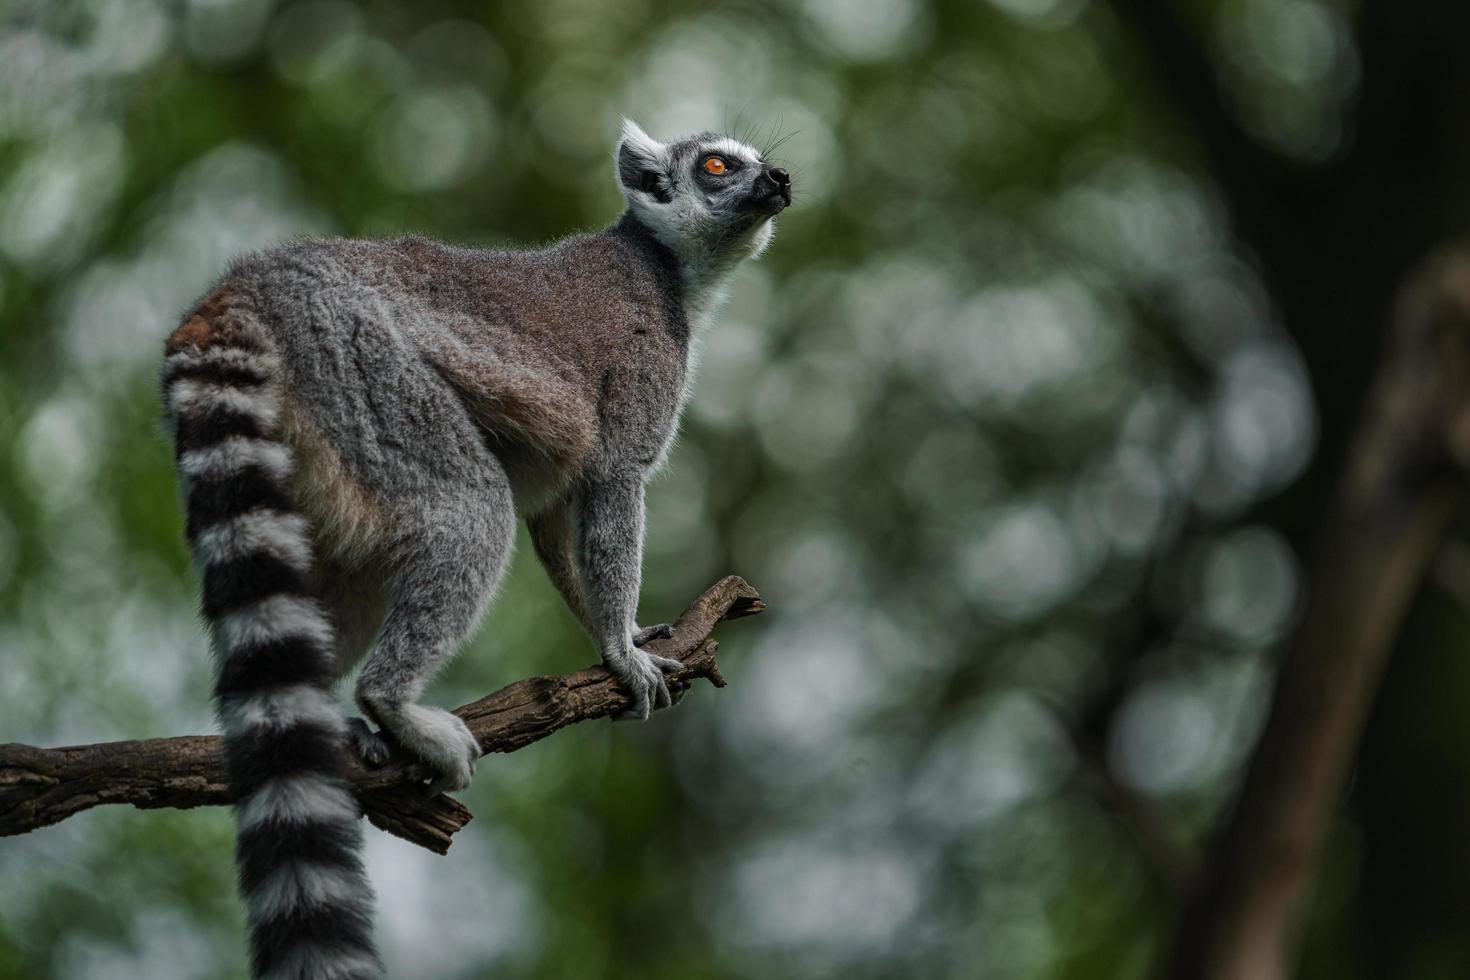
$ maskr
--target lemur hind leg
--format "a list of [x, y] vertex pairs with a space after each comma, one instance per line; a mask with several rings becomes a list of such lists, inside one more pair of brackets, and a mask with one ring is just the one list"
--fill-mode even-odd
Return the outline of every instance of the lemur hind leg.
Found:
[[334, 630], [334, 659], [337, 676], [342, 678], [355, 667], [369, 651], [384, 621], [388, 607], [387, 571], [377, 563], [349, 564], [343, 561], [330, 559], [320, 562], [313, 585], [313, 593], [330, 615]]
[[[320, 563], [316, 573], [313, 592], [331, 617], [333, 625], [335, 671], [339, 679], [351, 671], [369, 650], [384, 621], [387, 609], [387, 593], [384, 570], [373, 562], [354, 563], [338, 558], [328, 558]], [[391, 758], [393, 739], [387, 732], [374, 732], [362, 718], [350, 718], [347, 723], [349, 741], [368, 768], [379, 768]]]
[[509, 484], [499, 464], [487, 455], [480, 478], [469, 486], [449, 485], [423, 493], [400, 524], [387, 613], [379, 638], [359, 677], [356, 692], [358, 704], [369, 717], [440, 774], [433, 788], [453, 792], [468, 786], [481, 750], [462, 719], [446, 710], [417, 703], [429, 679], [449, 659], [472, 628], [498, 584], [514, 541], [515, 515]]

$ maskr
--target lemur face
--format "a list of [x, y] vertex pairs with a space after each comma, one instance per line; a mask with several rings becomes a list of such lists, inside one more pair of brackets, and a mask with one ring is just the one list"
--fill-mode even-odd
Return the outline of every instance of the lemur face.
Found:
[[758, 150], [738, 140], [707, 133], [666, 144], [655, 141], [630, 120], [625, 120], [617, 155], [618, 177], [633, 213], [667, 246], [689, 260], [701, 255], [738, 258], [759, 253], [770, 240], [774, 217], [792, 203], [792, 187], [789, 172], [766, 161]]

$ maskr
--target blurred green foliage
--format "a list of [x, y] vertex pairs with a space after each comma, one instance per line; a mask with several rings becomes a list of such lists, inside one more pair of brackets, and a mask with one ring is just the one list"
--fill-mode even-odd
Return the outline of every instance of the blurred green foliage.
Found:
[[[1186, 848], [1217, 814], [1261, 717], [1272, 649], [1297, 609], [1296, 561], [1278, 533], [1235, 517], [1294, 478], [1312, 455], [1317, 423], [1305, 375], [1194, 151], [1117, 21], [1087, 0], [801, 0], [468, 3], [325, 0], [9, 0], [0, 17], [0, 740], [58, 744], [208, 730], [209, 668], [154, 385], [160, 341], [231, 256], [297, 235], [421, 233], [468, 244], [535, 243], [613, 222], [619, 209], [610, 150], [624, 112], [660, 138], [711, 127], [784, 142], [798, 197], [766, 258], [740, 273], [728, 309], [706, 340], [699, 385], [669, 470], [651, 487], [644, 620], [665, 619], [722, 573], [740, 572], [765, 593], [771, 613], [721, 630], [729, 690], [703, 690], [645, 726], [582, 725], [512, 756], [486, 760], [466, 800], [479, 816], [444, 859], [374, 833], [369, 856], [392, 975], [421, 978], [522, 977], [1140, 977], [1166, 933], [1174, 899], [1136, 833], [1106, 802], [1069, 736], [1078, 704], [1109, 679], [1118, 610], [1145, 604], [1170, 626], [1130, 669], [1127, 697], [1100, 751], [1112, 778], [1157, 808]], [[242, 976], [242, 922], [232, 891], [228, 813], [100, 809], [0, 847], [0, 979]], [[1214, 41], [1242, 116], [1261, 139], [1308, 160], [1336, 147], [1354, 66], [1343, 4], [1322, 0], [1201, 0], [1188, 6]], [[454, 705], [525, 675], [574, 669], [594, 656], [524, 548], [492, 614], [431, 695]], [[1360, 855], [1347, 822], [1330, 854], [1308, 949], [1320, 976], [1356, 976], [1344, 938]], [[1427, 948], [1411, 976], [1441, 977], [1465, 952]]]

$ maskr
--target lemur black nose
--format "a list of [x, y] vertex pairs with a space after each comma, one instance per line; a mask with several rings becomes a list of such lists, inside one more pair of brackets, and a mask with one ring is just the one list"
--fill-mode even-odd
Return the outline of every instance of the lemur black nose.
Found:
[[766, 170], [766, 176], [774, 182], [778, 187], [783, 188], [789, 187], [791, 183], [790, 175], [786, 169], [778, 167]]

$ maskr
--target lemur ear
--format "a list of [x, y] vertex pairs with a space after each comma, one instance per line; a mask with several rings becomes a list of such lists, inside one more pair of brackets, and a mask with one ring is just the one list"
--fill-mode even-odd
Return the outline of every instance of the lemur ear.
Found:
[[663, 203], [672, 198], [668, 188], [668, 160], [667, 147], [652, 138], [630, 119], [624, 117], [616, 158], [619, 181], [627, 191], [641, 191], [650, 194]]

